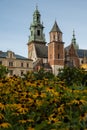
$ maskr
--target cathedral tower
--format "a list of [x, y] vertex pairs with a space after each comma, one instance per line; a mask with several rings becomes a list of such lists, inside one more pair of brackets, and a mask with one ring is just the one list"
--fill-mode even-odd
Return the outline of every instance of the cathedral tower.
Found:
[[50, 32], [50, 43], [48, 45], [48, 61], [50, 65], [52, 68], [54, 74], [57, 75], [58, 74], [58, 70], [59, 68], [63, 68], [64, 66], [64, 42], [62, 40], [62, 33], [58, 26], [56, 20], [51, 31]]
[[[33, 21], [31, 25], [30, 26], [30, 34], [28, 42], [28, 57], [29, 59], [33, 59], [34, 55], [33, 50], [34, 52], [34, 46], [33, 48], [34, 44], [46, 45], [44, 44], [46, 44], [45, 40], [45, 36], [43, 32], [44, 27], [43, 24], [42, 22], [41, 24], [41, 16], [39, 10], [38, 12], [38, 8], [36, 5], [36, 8], [33, 14]], [[33, 54], [33, 58], [32, 56]]]

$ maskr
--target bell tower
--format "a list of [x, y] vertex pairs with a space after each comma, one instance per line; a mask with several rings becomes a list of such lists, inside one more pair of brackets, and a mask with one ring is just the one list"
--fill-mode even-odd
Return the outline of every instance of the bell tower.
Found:
[[42, 22], [41, 24], [41, 16], [39, 10], [38, 12], [38, 8], [36, 5], [36, 9], [33, 14], [33, 21], [31, 25], [30, 26], [30, 31], [29, 42], [40, 42], [41, 44], [45, 44], [45, 36], [43, 32], [44, 27]]
[[30, 59], [34, 59], [32, 60], [36, 59], [35, 56], [35, 44], [39, 44], [39, 46], [44, 45], [42, 46], [46, 45], [45, 38], [45, 34], [43, 33], [44, 27], [42, 22], [41, 24], [41, 16], [39, 10], [38, 12], [38, 8], [36, 5], [36, 8], [33, 14], [33, 21], [31, 25], [30, 26], [30, 34], [28, 42], [27, 46], [28, 44], [28, 58]]
[[56, 20], [55, 22], [52, 29], [51, 28], [50, 35], [50, 43], [48, 43], [48, 61], [50, 65], [52, 68], [54, 74], [57, 75], [58, 74], [58, 70], [59, 68], [63, 68], [64, 66], [64, 42], [62, 40], [62, 33], [59, 27], [58, 26]]

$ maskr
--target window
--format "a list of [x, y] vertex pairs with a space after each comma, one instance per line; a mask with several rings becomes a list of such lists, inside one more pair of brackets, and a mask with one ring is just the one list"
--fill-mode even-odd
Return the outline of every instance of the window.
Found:
[[23, 67], [23, 61], [21, 64], [21, 67]]
[[60, 41], [60, 36], [58, 34], [58, 41]]
[[55, 35], [53, 35], [53, 40], [55, 40]]
[[83, 65], [83, 60], [81, 62]]
[[33, 31], [31, 31], [31, 37], [33, 35]]
[[39, 21], [39, 16], [37, 16], [37, 21]]
[[0, 65], [2, 65], [2, 61], [0, 61]]
[[13, 66], [13, 62], [9, 62], [9, 66]]
[[13, 70], [9, 70], [9, 74], [12, 75], [13, 75]]
[[40, 36], [40, 30], [37, 30], [37, 35]]
[[27, 67], [28, 69], [29, 65], [27, 62]]
[[58, 60], [60, 58], [60, 54], [58, 54]]
[[22, 77], [24, 73], [24, 72], [22, 69], [21, 74]]
[[10, 53], [10, 57], [11, 59], [13, 54], [11, 53]]

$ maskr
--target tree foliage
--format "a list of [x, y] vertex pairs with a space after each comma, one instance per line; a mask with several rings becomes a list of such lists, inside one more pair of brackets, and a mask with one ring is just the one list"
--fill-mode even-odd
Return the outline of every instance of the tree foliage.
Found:
[[7, 75], [8, 71], [8, 70], [5, 66], [1, 65], [0, 66], [0, 78], [3, 78]]
[[79, 86], [80, 84], [81, 86], [83, 82], [82, 82], [85, 75], [85, 73], [84, 69], [80, 68], [72, 67], [73, 68], [67, 67], [64, 68], [59, 70], [58, 76], [60, 79], [61, 80], [65, 82], [67, 84], [65, 85], [71, 86], [69, 85], [74, 85], [75, 84]]

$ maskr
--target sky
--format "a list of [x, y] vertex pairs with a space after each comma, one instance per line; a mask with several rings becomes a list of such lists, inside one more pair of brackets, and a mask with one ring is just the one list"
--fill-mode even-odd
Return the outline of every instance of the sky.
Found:
[[76, 41], [79, 46], [80, 49], [87, 49], [87, 0], [0, 0], [0, 50], [5, 51], [6, 51], [10, 50], [22, 56], [28, 57], [28, 49], [27, 45], [30, 33], [29, 27], [33, 20], [33, 14], [36, 8], [37, 5], [38, 7], [38, 9], [41, 15], [41, 22], [43, 22], [44, 28], [45, 26], [44, 30], [46, 41], [48, 44], [49, 42], [49, 33], [52, 28], [55, 21], [56, 20], [59, 27], [63, 34], [63, 42], [65, 42], [64, 47], [68, 46], [71, 42], [73, 31], [74, 29], [75, 33]]

